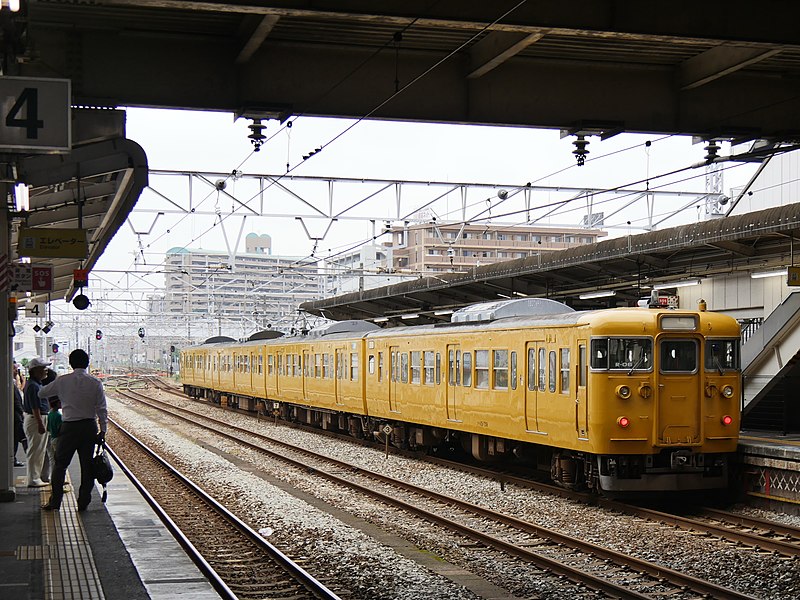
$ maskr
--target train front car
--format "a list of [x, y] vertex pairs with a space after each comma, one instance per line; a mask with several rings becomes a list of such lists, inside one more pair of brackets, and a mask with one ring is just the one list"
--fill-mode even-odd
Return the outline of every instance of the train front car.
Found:
[[[728, 482], [728, 462], [738, 443], [740, 394], [741, 390], [739, 357], [740, 327], [733, 318], [713, 312], [648, 309], [639, 308], [592, 312], [583, 317], [590, 325], [587, 418], [592, 457], [583, 456], [586, 483], [607, 493], [706, 490], [725, 488]], [[563, 480], [565, 475], [559, 472], [559, 462], [554, 460], [554, 476]], [[568, 466], [573, 457], [560, 457]]]

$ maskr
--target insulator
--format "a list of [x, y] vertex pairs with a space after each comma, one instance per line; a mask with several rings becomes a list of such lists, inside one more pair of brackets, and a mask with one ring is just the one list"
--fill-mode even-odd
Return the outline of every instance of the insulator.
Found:
[[571, 152], [575, 155], [577, 162], [578, 166], [583, 166], [585, 163], [586, 157], [589, 153], [587, 148], [589, 141], [585, 139], [583, 135], [578, 135], [576, 140], [573, 143], [576, 149]]

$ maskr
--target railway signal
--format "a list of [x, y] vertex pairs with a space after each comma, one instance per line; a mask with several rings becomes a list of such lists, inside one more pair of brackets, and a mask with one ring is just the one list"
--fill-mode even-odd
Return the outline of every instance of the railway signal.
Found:
[[103, 334], [102, 330], [99, 329], [97, 330], [95, 335], [97, 341], [102, 340]]

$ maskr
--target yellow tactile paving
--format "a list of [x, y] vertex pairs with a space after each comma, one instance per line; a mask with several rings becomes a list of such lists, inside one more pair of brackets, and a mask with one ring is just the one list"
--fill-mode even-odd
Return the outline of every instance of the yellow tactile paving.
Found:
[[[70, 486], [65, 491], [60, 511], [41, 511], [42, 544], [40, 548], [18, 548], [18, 558], [37, 558], [43, 560], [43, 564], [45, 600], [104, 600], [104, 596], [93, 558], [77, 508], [77, 503]], [[50, 487], [43, 487], [40, 493], [41, 505], [48, 501], [50, 494]]]

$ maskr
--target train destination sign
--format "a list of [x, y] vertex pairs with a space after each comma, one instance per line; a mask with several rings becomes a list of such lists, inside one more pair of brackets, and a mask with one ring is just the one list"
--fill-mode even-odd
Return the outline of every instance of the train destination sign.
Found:
[[65, 153], [71, 151], [71, 119], [70, 115], [71, 93], [71, 81], [67, 79], [54, 79], [19, 77], [0, 77], [0, 152], [49, 153]]
[[58, 258], [86, 258], [88, 254], [88, 247], [86, 230], [74, 228], [20, 228], [18, 236], [18, 256]]

